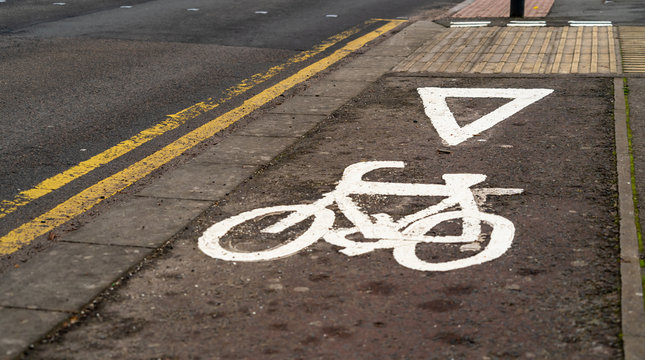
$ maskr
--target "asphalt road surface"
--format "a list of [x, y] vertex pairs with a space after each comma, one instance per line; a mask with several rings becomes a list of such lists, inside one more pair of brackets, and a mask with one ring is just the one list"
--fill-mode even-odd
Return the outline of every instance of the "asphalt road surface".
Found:
[[645, 20], [645, 10], [642, 6], [642, 1], [638, 0], [611, 0], [590, 2], [585, 0], [569, 0], [565, 1], [556, 1], [553, 6], [549, 15], [550, 18], [559, 18], [572, 20], [603, 21], [612, 21], [613, 24], [620, 25], [642, 25]]
[[[0, 3], [0, 154], [3, 163], [0, 172], [0, 198], [3, 202], [0, 224], [0, 234], [4, 234], [50, 209], [62, 201], [147, 155], [215, 116], [237, 106], [245, 99], [303, 67], [308, 61], [294, 64], [287, 61], [301, 52], [310, 50], [330, 37], [358, 26], [363, 33], [375, 27], [364, 22], [368, 19], [406, 17], [430, 9], [444, 8], [457, 4], [455, 0], [433, 1], [404, 0], [395, 2], [384, 0], [352, 1], [208, 1], [202, 0], [160, 1], [76, 1], [8, 0]], [[167, 117], [204, 100], [226, 98], [226, 91], [244, 80], [286, 63], [276, 75], [238, 96], [232, 96], [206, 115], [193, 117], [172, 131], [168, 131], [130, 152], [43, 196], [16, 207], [12, 205], [21, 193], [162, 121]], [[341, 42], [317, 55], [322, 56], [340, 46]]]

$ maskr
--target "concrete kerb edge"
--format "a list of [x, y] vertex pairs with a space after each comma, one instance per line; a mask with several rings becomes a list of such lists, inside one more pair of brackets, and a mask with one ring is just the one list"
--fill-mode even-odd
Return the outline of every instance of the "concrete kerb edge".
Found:
[[[125, 269], [111, 283], [111, 285], [98, 292], [98, 294], [89, 300], [74, 313], [68, 312], [60, 312], [67, 314], [66, 318], [62, 321], [58, 321], [48, 328], [50, 329], [37, 338], [29, 342], [29, 344], [15, 356], [7, 359], [23, 359], [26, 352], [39, 342], [51, 341], [67, 331], [93, 313], [97, 307], [99, 303], [112, 294], [125, 282], [131, 277], [138, 272], [151, 261], [169, 250], [176, 236], [172, 236], [156, 249], [149, 249], [141, 259]], [[33, 310], [36, 311], [44, 311], [42, 310]]]
[[141, 269], [148, 261], [164, 251], [171, 242], [172, 238], [156, 249], [141, 249], [146, 250], [143, 257], [138, 261], [133, 262], [131, 265], [120, 271], [118, 276], [112, 281], [110, 286], [98, 291], [96, 295], [86, 301], [77, 311], [73, 312], [61, 310], [5, 306], [0, 306], [1, 309], [18, 312], [25, 311], [37, 313], [47, 313], [60, 314], [61, 316], [43, 321], [48, 324], [41, 326], [48, 329], [38, 335], [32, 334], [35, 332], [28, 330], [22, 331], [26, 345], [21, 349], [8, 349], [12, 351], [0, 355], [0, 360], [23, 359], [26, 352], [33, 348], [33, 345], [57, 337], [60, 333], [68, 330], [69, 328], [83, 319], [93, 312], [99, 302], [114, 291], [126, 279]]
[[[93, 311], [97, 303], [114, 291], [126, 280], [149, 262], [161, 254], [168, 250], [169, 246], [175, 238], [176, 234], [169, 238], [155, 249], [149, 249], [140, 260], [129, 266], [120, 273], [121, 275], [116, 277], [111, 286], [104, 289], [92, 298], [88, 299], [80, 309], [74, 314], [70, 313], [64, 321], [52, 321], [48, 331], [43, 333], [37, 340], [32, 337], [25, 339], [30, 345], [15, 355], [20, 358], [31, 345], [56, 336], [67, 329], [70, 325], [75, 323], [83, 318]], [[336, 72], [349, 67], [346, 62], [339, 67], [314, 78], [314, 81], [323, 80], [327, 79]], [[365, 87], [392, 69], [377, 69], [381, 73], [376, 78], [366, 82]], [[366, 72], [367, 68], [353, 68], [357, 72]], [[371, 55], [359, 52], [355, 55], [358, 57]], [[347, 101], [351, 100], [355, 95], [348, 95]], [[380, 43], [374, 45], [371, 49], [379, 48]], [[319, 123], [317, 122], [310, 127], [313, 128]], [[331, 110], [327, 116], [328, 116], [335, 110]], [[99, 216], [95, 221], [101, 221]], [[337, 108], [341, 107], [344, 104], [339, 104]], [[395, 35], [405, 36], [401, 34], [395, 34]], [[406, 58], [403, 55], [401, 59]], [[161, 176], [162, 179], [166, 174]], [[187, 222], [193, 221], [188, 219]], [[3, 358], [0, 354], [0, 358]]]
[[625, 100], [625, 95], [623, 89], [623, 78], [614, 78], [614, 92], [615, 108], [614, 112], [618, 184], [618, 201], [620, 221], [620, 240], [621, 256], [620, 260], [621, 278], [621, 316], [624, 356], [626, 360], [641, 359], [643, 353], [638, 350], [643, 347], [642, 340], [645, 335], [645, 310], [643, 300], [643, 292], [641, 278], [641, 272], [639, 259], [633, 197], [631, 185], [631, 165], [627, 129], [627, 122]]
[[[28, 309], [6, 307], [0, 306], [0, 313], [4, 319], [9, 318], [17, 318], [22, 322], [27, 322], [32, 324], [31, 329], [12, 329], [10, 334], [6, 334], [0, 341], [3, 345], [3, 353], [0, 354], [0, 359], [10, 359], [19, 355], [31, 344], [42, 337], [42, 333], [51, 330], [51, 323], [63, 324], [69, 318], [70, 314], [66, 312]], [[42, 332], [41, 327], [46, 328], [46, 330]]]

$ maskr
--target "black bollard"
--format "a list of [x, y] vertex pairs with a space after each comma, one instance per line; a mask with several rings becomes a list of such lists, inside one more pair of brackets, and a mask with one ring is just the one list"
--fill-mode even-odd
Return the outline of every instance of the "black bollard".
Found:
[[524, 0], [510, 0], [510, 17], [513, 18], [523, 18], [524, 16]]

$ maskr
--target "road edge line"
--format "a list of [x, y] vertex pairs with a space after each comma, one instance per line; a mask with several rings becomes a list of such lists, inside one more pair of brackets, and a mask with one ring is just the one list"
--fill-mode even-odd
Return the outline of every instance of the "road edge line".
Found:
[[645, 351], [645, 309], [643, 299], [643, 288], [641, 280], [641, 271], [638, 250], [638, 240], [634, 207], [634, 201], [632, 189], [632, 179], [628, 132], [627, 112], [623, 78], [614, 78], [614, 108], [616, 157], [618, 192], [618, 201], [620, 224], [620, 263], [621, 285], [621, 322], [624, 359], [629, 360], [637, 360]]
[[38, 237], [45, 234], [90, 209], [99, 203], [121, 191], [198, 144], [225, 129], [245, 116], [260, 108], [288, 90], [319, 73], [380, 36], [392, 30], [408, 20], [393, 19], [378, 28], [348, 43], [328, 56], [300, 70], [294, 74], [248, 99], [240, 106], [223, 114], [181, 137], [159, 150], [119, 172], [83, 190], [50, 210], [30, 221], [19, 226], [0, 238], [0, 255], [7, 255], [12, 254]]

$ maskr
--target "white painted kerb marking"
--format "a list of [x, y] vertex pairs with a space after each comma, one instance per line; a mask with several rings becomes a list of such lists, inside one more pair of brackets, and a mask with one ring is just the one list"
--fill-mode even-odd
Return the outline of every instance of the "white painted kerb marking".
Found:
[[600, 27], [604, 26], [609, 27], [613, 26], [612, 22], [610, 21], [568, 21], [569, 25], [573, 27], [578, 27], [591, 26]]
[[[553, 89], [509, 89], [487, 88], [449, 88], [427, 87], [417, 89], [422, 100], [425, 111], [439, 135], [447, 145], [457, 145], [492, 127], [535, 102], [552, 93]], [[459, 126], [446, 101], [447, 97], [468, 98], [507, 98], [513, 100], [480, 118], [462, 127]]]
[[[489, 195], [510, 195], [522, 193], [522, 189], [486, 188], [470, 189], [475, 185], [485, 180], [486, 176], [482, 174], [443, 174], [445, 184], [420, 184], [375, 182], [361, 180], [366, 173], [382, 168], [403, 168], [405, 163], [397, 161], [372, 161], [353, 164], [347, 167], [337, 187], [312, 204], [277, 206], [256, 209], [233, 216], [210, 226], [198, 240], [199, 248], [210, 257], [230, 261], [259, 261], [276, 259], [292, 255], [321, 239], [341, 248], [339, 252], [349, 256], [356, 256], [380, 249], [393, 249], [393, 256], [398, 263], [411, 269], [423, 271], [448, 271], [480, 264], [498, 258], [510, 248], [514, 235], [514, 225], [508, 220], [498, 215], [481, 212], [479, 208]], [[290, 214], [260, 232], [277, 234], [313, 216], [313, 222], [305, 232], [288, 242], [267, 250], [247, 252], [224, 248], [219, 241], [232, 229], [248, 221], [278, 214]], [[353, 195], [376, 196], [382, 195], [444, 197], [440, 202], [396, 220], [386, 213], [368, 214], [354, 202]], [[472, 244], [471, 248], [481, 248], [482, 223], [488, 224], [492, 229], [489, 242], [482, 251], [472, 256], [451, 261], [431, 262], [419, 258], [416, 253], [418, 243], [455, 244]], [[462, 235], [428, 235], [439, 223], [461, 219]], [[354, 226], [347, 228], [334, 228], [335, 213], [326, 207], [334, 204]], [[365, 239], [372, 240], [356, 242], [347, 237], [360, 232]]]
[[488, 21], [471, 21], [467, 22], [465, 21], [459, 22], [455, 22], [451, 21], [450, 26], [451, 28], [466, 27], [484, 27], [488, 26], [492, 22]]
[[545, 27], [546, 25], [546, 21], [511, 21], [506, 25], [509, 27]]

